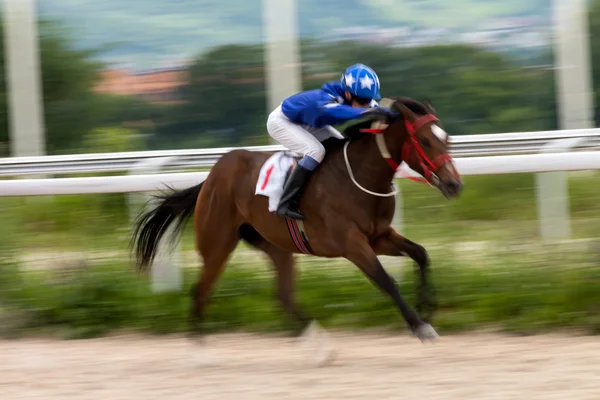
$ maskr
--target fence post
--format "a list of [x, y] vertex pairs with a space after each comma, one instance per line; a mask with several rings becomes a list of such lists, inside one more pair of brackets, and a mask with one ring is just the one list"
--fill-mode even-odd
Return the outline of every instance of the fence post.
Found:
[[[155, 259], [151, 267], [152, 291], [157, 292], [176, 291], [181, 289], [183, 282], [181, 263], [181, 242], [174, 246], [170, 246], [166, 244], [166, 239], [174, 232], [171, 226], [166, 232], [158, 246]], [[135, 164], [129, 171], [129, 175], [155, 173], [177, 157], [162, 157], [158, 158], [152, 158], [143, 160]], [[128, 193], [130, 221], [132, 225], [140, 211], [142, 211], [145, 204], [147, 203], [145, 210], [149, 210], [155, 206], [151, 200], [151, 193]]]
[[[543, 241], [548, 242], [558, 240], [565, 240], [569, 239], [571, 235], [570, 216], [570, 210], [568, 186], [568, 171], [556, 171], [536, 174], [537, 197], [539, 229]], [[561, 139], [550, 142], [543, 146], [540, 153], [552, 153], [567, 152], [571, 149], [583, 143], [587, 139], [582, 137], [573, 137], [575, 138]]]
[[39, 43], [35, 0], [3, 0], [4, 44], [4, 51], [7, 87], [6, 94], [8, 98], [9, 128], [11, 155], [15, 157], [44, 155], [46, 151], [45, 140], [44, 115], [42, 95]]
[[272, 111], [287, 97], [300, 91], [302, 86], [300, 52], [297, 23], [298, 16], [297, 7], [297, 0], [262, 0], [261, 6], [263, 15], [262, 26], [265, 36], [264, 44], [265, 48], [265, 65], [268, 114]]
[[[594, 127], [594, 107], [588, 21], [585, 0], [553, 0], [554, 44], [557, 110], [560, 129], [582, 129]], [[539, 224], [543, 241], [564, 240], [570, 238], [571, 230], [569, 212], [568, 174], [564, 171], [536, 174], [537, 187]], [[577, 138], [561, 140], [549, 143], [541, 152], [545, 153], [566, 151], [580, 143]]]

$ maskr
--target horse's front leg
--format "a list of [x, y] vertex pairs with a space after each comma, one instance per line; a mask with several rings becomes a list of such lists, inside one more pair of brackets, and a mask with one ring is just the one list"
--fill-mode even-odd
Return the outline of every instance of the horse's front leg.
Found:
[[418, 288], [417, 303], [416, 309], [421, 315], [425, 321], [430, 321], [436, 309], [436, 300], [434, 290], [429, 278], [429, 267], [430, 263], [428, 253], [424, 247], [407, 239], [390, 227], [387, 232], [379, 237], [371, 243], [372, 249], [377, 255], [394, 256], [409, 256], [418, 264], [420, 273], [420, 283]]
[[396, 284], [391, 276], [385, 271], [367, 238], [360, 231], [350, 231], [348, 237], [345, 258], [352, 262], [366, 274], [381, 290], [385, 292], [392, 298], [399, 309], [404, 319], [416, 336], [422, 341], [434, 339], [438, 337], [434, 329], [427, 323], [423, 321], [420, 317], [405, 301], [402, 297]]

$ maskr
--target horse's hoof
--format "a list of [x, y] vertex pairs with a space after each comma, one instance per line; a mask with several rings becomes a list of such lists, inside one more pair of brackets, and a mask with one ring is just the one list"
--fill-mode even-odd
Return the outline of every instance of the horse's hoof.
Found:
[[327, 332], [322, 328], [316, 320], [313, 320], [304, 331], [302, 337], [302, 346], [306, 354], [308, 363], [318, 367], [323, 367], [328, 365], [335, 359], [336, 353], [329, 340]]
[[414, 332], [417, 337], [422, 341], [420, 342], [433, 341], [439, 338], [439, 335], [431, 325], [427, 323], [424, 323], [417, 327]]
[[324, 367], [332, 364], [336, 357], [336, 352], [332, 349], [324, 349], [326, 350], [321, 350], [315, 357], [313, 361], [315, 366], [321, 368], [319, 367]]

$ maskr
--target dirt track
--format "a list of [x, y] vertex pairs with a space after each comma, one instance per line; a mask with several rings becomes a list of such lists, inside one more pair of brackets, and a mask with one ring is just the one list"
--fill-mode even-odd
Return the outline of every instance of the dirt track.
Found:
[[201, 354], [198, 347], [179, 337], [157, 338], [125, 336], [75, 341], [28, 340], [0, 341], [0, 399], [146, 399], [252, 400], [257, 399], [403, 399], [435, 400], [542, 399], [600, 400], [600, 337], [581, 337], [569, 338], [557, 336], [509, 337], [488, 334], [443, 337], [434, 345], [422, 345], [416, 338], [401, 336], [331, 334], [338, 356], [330, 366], [318, 368], [306, 364], [301, 347], [291, 339], [236, 334], [209, 337], [208, 346], [214, 365], [200, 366], [193, 360]]

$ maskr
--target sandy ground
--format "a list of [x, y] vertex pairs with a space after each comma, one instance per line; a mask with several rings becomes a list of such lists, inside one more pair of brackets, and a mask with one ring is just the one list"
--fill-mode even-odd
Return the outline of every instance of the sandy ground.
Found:
[[[311, 364], [308, 349], [290, 338], [235, 334], [210, 336], [205, 348], [180, 337], [159, 337], [123, 336], [77, 341], [57, 341], [37, 339], [0, 341], [0, 399], [198, 399], [243, 400], [266, 399], [428, 399], [503, 399], [543, 399], [600, 400], [600, 337], [575, 337], [551, 336], [511, 337], [487, 334], [442, 337], [436, 344], [421, 344], [416, 338], [405, 336], [330, 333], [330, 339], [336, 350], [336, 357], [330, 365], [318, 368]], [[207, 365], [198, 364], [199, 359], [213, 360]]]

